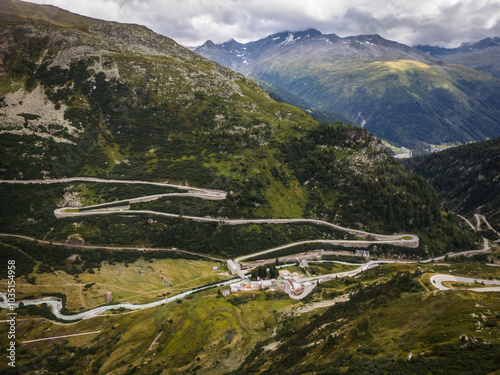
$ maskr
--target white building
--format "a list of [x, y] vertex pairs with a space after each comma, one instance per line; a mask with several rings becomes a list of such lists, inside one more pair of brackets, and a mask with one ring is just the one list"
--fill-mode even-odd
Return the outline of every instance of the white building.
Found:
[[292, 289], [295, 293], [299, 293], [302, 292], [303, 289], [301, 284], [298, 283], [294, 281], [290, 284], [292, 285]]
[[230, 285], [230, 289], [232, 293], [236, 292], [247, 291], [252, 291], [266, 289], [284, 291], [286, 282], [285, 280], [264, 280], [256, 281], [244, 280], [231, 284]]
[[368, 257], [370, 256], [370, 252], [367, 250], [356, 250], [355, 255], [357, 256]]
[[228, 261], [227, 259], [227, 264], [229, 271], [233, 274], [238, 274], [239, 269], [240, 270], [233, 261], [229, 259]]

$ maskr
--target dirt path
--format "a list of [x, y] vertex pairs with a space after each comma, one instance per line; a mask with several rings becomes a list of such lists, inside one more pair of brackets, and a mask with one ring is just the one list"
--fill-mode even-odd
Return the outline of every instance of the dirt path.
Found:
[[163, 332], [164, 331], [160, 332], [152, 342], [149, 348], [148, 347], [148, 351], [149, 351], [153, 350], [155, 345], [156, 345], [158, 340], [162, 334]]
[[349, 295], [345, 294], [337, 297], [331, 300], [327, 300], [323, 301], [310, 303], [303, 306], [301, 306], [291, 309], [290, 312], [293, 315], [299, 315], [313, 311], [320, 308], [329, 307], [339, 303], [345, 302], [349, 300]]
[[419, 282], [425, 290], [426, 291], [426, 295], [430, 293], [431, 293], [431, 292], [425, 284], [422, 279], [423, 278], [419, 278]]
[[82, 306], [85, 311], [88, 307], [85, 299], [83, 295], [83, 287], [81, 284], [81, 287], [79, 289], [79, 298]]
[[88, 335], [93, 334], [97, 334], [101, 332], [101, 330], [97, 330], [99, 331], [95, 331], [83, 333], [73, 334], [60, 336], [56, 336], [44, 338], [37, 339], [31, 340], [27, 340], [23, 342], [22, 341], [22, 345], [29, 343], [37, 342], [42, 341], [53, 340], [57, 339], [73, 337], [80, 336]]
[[42, 240], [35, 238], [23, 235], [0, 233], [0, 237], [6, 237], [19, 238], [31, 241], [48, 245], [58, 246], [70, 248], [85, 249], [89, 249], [93, 250], [97, 249], [112, 250], [116, 251], [127, 250], [154, 251], [161, 251], [176, 252], [188, 254], [197, 256], [202, 258], [206, 258], [221, 262], [225, 262], [225, 259], [218, 258], [207, 254], [184, 250], [177, 249], [173, 248], [144, 248], [127, 246], [123, 247], [111, 246], [83, 245], [79, 245], [57, 242]]

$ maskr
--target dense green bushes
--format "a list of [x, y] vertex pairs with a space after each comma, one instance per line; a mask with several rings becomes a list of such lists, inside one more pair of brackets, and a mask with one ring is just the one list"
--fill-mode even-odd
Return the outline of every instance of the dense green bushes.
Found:
[[0, 242], [0, 279], [7, 279], [8, 273], [8, 261], [13, 260], [15, 261], [15, 276], [18, 277], [31, 273], [36, 263], [34, 259], [18, 248], [14, 246]]
[[446, 202], [447, 207], [471, 218], [474, 213], [486, 214], [490, 224], [500, 231], [500, 201], [498, 176], [500, 172], [500, 138], [456, 147], [441, 152], [409, 159], [405, 161], [406, 165], [426, 178]]
[[251, 277], [252, 280], [257, 280], [258, 278], [262, 280], [267, 279], [275, 279], [279, 276], [279, 272], [277, 270], [275, 265], [263, 265], [265, 266], [260, 266], [252, 270]]
[[[300, 184], [308, 183], [312, 185], [309, 195], [308, 207], [327, 215], [330, 220], [340, 216], [346, 225], [355, 226], [359, 223], [371, 223], [367, 225], [384, 232], [405, 231], [415, 231], [442, 222], [441, 203], [437, 195], [423, 178], [416, 174], [405, 171], [401, 164], [383, 153], [374, 151], [369, 145], [373, 140], [365, 130], [353, 128], [349, 129], [338, 124], [333, 126], [324, 125], [309, 132], [301, 138], [283, 144], [283, 149], [287, 163], [291, 166]], [[359, 166], [346, 159], [346, 155], [353, 154], [353, 150], [358, 151], [366, 150], [365, 160], [359, 160]], [[336, 192], [333, 199], [326, 194], [332, 190]], [[313, 187], [319, 191], [313, 193]]]
[[[334, 305], [321, 315], [315, 315], [302, 324], [296, 324], [292, 321], [285, 321], [273, 340], [282, 342], [274, 352], [263, 351], [264, 342], [257, 344], [240, 368], [231, 374], [250, 374], [264, 371], [269, 374], [292, 374], [297, 375], [306, 373], [323, 374], [359, 374], [363, 373], [378, 374], [428, 374], [430, 370], [434, 374], [487, 374], [500, 368], [499, 344], [480, 342], [464, 344], [460, 343], [452, 343], [436, 345], [429, 351], [414, 355], [411, 360], [405, 360], [394, 356], [391, 352], [370, 347], [371, 333], [370, 319], [359, 317], [385, 303], [398, 300], [403, 293], [418, 293], [423, 290], [416, 278], [421, 275], [405, 272], [397, 274], [387, 282], [376, 285], [368, 285], [351, 294], [349, 302]], [[310, 352], [319, 346], [322, 354], [312, 362], [309, 357]], [[353, 322], [348, 335], [338, 334], [349, 322]]]
[[[32, 272], [36, 261], [41, 263], [37, 272], [52, 272], [56, 270], [63, 270], [68, 273], [73, 274], [77, 274], [88, 270], [99, 269], [103, 262], [116, 263], [131, 263], [141, 259], [149, 260], [158, 259], [175, 259], [179, 258], [190, 259], [204, 259], [194, 255], [180, 252], [168, 251], [156, 251], [116, 250], [67, 248], [60, 246], [42, 244], [34, 242], [12, 238], [2, 238], [0, 246], [3, 261], [0, 270], [3, 275], [7, 270], [7, 260], [12, 259], [16, 260], [16, 276], [27, 275]], [[68, 258], [73, 255], [78, 255], [79, 261], [69, 261]]]

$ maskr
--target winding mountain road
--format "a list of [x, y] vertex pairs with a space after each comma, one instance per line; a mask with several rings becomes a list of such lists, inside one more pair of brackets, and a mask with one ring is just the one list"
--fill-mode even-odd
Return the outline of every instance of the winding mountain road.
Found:
[[477, 214], [475, 214], [474, 217], [476, 218], [477, 224], [477, 230], [479, 231], [483, 230], [481, 228], [480, 220], [484, 220], [483, 221], [489, 229], [496, 233], [497, 236], [500, 237], [500, 232], [496, 231], [490, 224], [487, 220], [485, 215]]
[[122, 180], [106, 179], [90, 177], [71, 177], [73, 178], [49, 179], [45, 180], [43, 179], [21, 180], [0, 180], [0, 183], [15, 184], [56, 184], [60, 183], [83, 182], [108, 183], [121, 184], [129, 184], [146, 185], [166, 187], [203, 193], [207, 193], [210, 195], [218, 195], [224, 198], [226, 197], [226, 192], [217, 190], [190, 187], [186, 185], [179, 185], [161, 182], [155, 182], [136, 180]]
[[236, 265], [243, 261], [250, 258], [256, 257], [288, 248], [304, 244], [318, 243], [327, 244], [331, 244], [345, 246], [354, 246], [365, 247], [371, 244], [377, 243], [378, 244], [397, 244], [402, 241], [400, 237], [398, 239], [392, 240], [367, 241], [359, 240], [323, 240], [325, 239], [317, 240], [309, 240], [297, 242], [269, 249], [255, 253], [238, 257], [234, 261]]
[[200, 257], [210, 259], [221, 262], [225, 261], [224, 259], [218, 258], [211, 255], [202, 253], [178, 249], [168, 248], [144, 248], [121, 246], [123, 247], [115, 246], [103, 246], [89, 245], [71, 244], [63, 242], [56, 242], [44, 240], [22, 235], [8, 234], [4, 233], [0, 233], [0, 237], [7, 237], [18, 238], [40, 243], [69, 248], [87, 249], [92, 250], [99, 249], [110, 250], [114, 250], [118, 251], [125, 250], [152, 251], [158, 251], [175, 252], [194, 255]]
[[471, 256], [477, 254], [484, 253], [489, 251], [489, 244], [487, 239], [483, 237], [483, 249], [475, 250], [468, 250], [460, 252], [450, 252], [441, 256], [422, 261], [422, 263], [426, 263], [435, 261], [439, 261], [443, 260], [447, 257], [466, 256]]
[[[432, 283], [437, 289], [441, 290], [460, 289], [464, 289], [472, 291], [479, 292], [500, 291], [500, 280], [491, 280], [471, 278], [455, 276], [451, 275], [439, 274], [437, 275], [433, 275], [430, 279]], [[464, 288], [453, 288], [447, 287], [442, 284], [444, 282], [450, 282], [478, 284], [491, 285], [498, 285], [494, 287]]]
[[[0, 180], [0, 183], [19, 184], [44, 184], [67, 183], [80, 181], [85, 182], [124, 184], [142, 184], [174, 188], [188, 191], [184, 193], [168, 193], [137, 197], [85, 207], [71, 207], [59, 208], [54, 211], [55, 216], [59, 218], [94, 215], [125, 214], [143, 214], [182, 218], [202, 222], [217, 222], [223, 225], [262, 224], [266, 223], [271, 224], [306, 223], [328, 226], [370, 240], [316, 240], [302, 241], [273, 248], [236, 258], [234, 262], [237, 266], [242, 260], [273, 252], [297, 245], [309, 243], [324, 243], [357, 246], [365, 246], [375, 243], [385, 243], [408, 247], [418, 247], [419, 238], [412, 234], [383, 235], [347, 228], [321, 220], [309, 219], [235, 219], [189, 216], [146, 210], [130, 210], [130, 203], [146, 202], [169, 196], [185, 196], [214, 200], [223, 200], [228, 195], [224, 191], [209, 189], [204, 189], [166, 183], [129, 180], [114, 180], [86, 177], [70, 178], [47, 180]], [[136, 305], [129, 303], [122, 303], [115, 305], [107, 305], [72, 315], [61, 314], [62, 304], [59, 299], [52, 297], [46, 297], [33, 300], [21, 301], [26, 305], [34, 305], [47, 303], [57, 318], [70, 321], [91, 318], [99, 315], [106, 311], [120, 309], [141, 310], [161, 305], [182, 297], [195, 291], [189, 291], [176, 296], [145, 304]], [[368, 262], [355, 270], [332, 274], [301, 279], [300, 283], [322, 279], [326, 280], [336, 277], [353, 276], [381, 264], [399, 262], [394, 260], [380, 260]], [[28, 236], [9, 234], [0, 234], [0, 236], [16, 237], [59, 246], [94, 249], [110, 249], [114, 250], [139, 249], [134, 247], [119, 247], [79, 245], [38, 240]], [[209, 255], [175, 249], [155, 249], [151, 248], [142, 250], [153, 250], [174, 251], [201, 256], [216, 260], [222, 260]], [[315, 285], [307, 286], [301, 294], [291, 298], [300, 299], [311, 293]], [[9, 307], [5, 293], [0, 293], [0, 309]], [[484, 249], [459, 253], [468, 255], [488, 250], [488, 243], [485, 238]], [[443, 279], [434, 279], [433, 284], [439, 285], [444, 288], [441, 283]], [[447, 255], [427, 260], [427, 262], [443, 259]], [[417, 261], [404, 261], [404, 263], [414, 263]], [[457, 254], [446, 254], [452, 257]], [[449, 275], [439, 275], [441, 276], [454, 277]], [[201, 290], [209, 286], [196, 289]], [[494, 281], [491, 285], [497, 285]]]
[[472, 229], [473, 230], [475, 231], [476, 230], [476, 226], [475, 228], [474, 226], [468, 219], [463, 216], [459, 214], [456, 215], [458, 216], [464, 220]]
[[133, 203], [147, 202], [169, 196], [176, 196], [193, 197], [212, 200], [223, 200], [228, 196], [225, 191], [192, 187], [167, 183], [132, 180], [116, 180], [86, 177], [67, 178], [46, 180], [0, 180], [0, 183], [17, 184], [49, 184], [79, 182], [87, 182], [117, 184], [137, 184], [168, 187], [189, 191], [185, 193], [168, 193], [137, 197], [83, 207], [67, 207], [55, 209], [54, 213], [57, 218], [97, 215], [124, 214], [143, 215], [153, 215], [185, 219], [202, 222], [215, 222], [225, 225], [266, 224], [276, 224], [307, 223], [326, 226], [355, 235], [362, 238], [369, 238], [374, 240], [358, 243], [362, 245], [383, 241], [405, 247], [418, 247], [419, 238], [412, 234], [385, 235], [348, 228], [321, 220], [311, 219], [236, 219], [190, 216], [147, 210], [130, 210], [129, 205]]

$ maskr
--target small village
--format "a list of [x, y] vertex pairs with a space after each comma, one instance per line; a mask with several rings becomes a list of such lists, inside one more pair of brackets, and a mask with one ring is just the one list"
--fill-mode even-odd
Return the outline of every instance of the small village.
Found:
[[309, 282], [309, 281], [301, 283], [293, 277], [289, 275], [284, 275], [277, 279], [252, 281], [248, 279], [237, 282], [229, 285], [231, 293], [237, 292], [267, 289], [271, 291], [279, 291], [297, 295], [303, 292], [306, 287], [316, 286], [316, 281]]
[[[326, 253], [321, 249], [300, 254], [280, 260], [292, 263], [301, 269], [304, 274], [288, 271], [285, 267], [293, 264], [282, 265], [277, 267], [264, 260], [255, 260], [253, 264], [240, 263], [242, 260], [251, 256], [241, 257], [234, 260], [227, 260], [227, 267], [230, 273], [242, 279], [229, 285], [230, 288], [222, 291], [223, 296], [227, 296], [232, 293], [241, 292], [247, 292], [261, 290], [278, 291], [287, 293], [292, 299], [302, 299], [311, 293], [318, 284], [329, 280], [337, 275], [344, 276], [354, 276], [357, 272], [357, 270], [338, 273], [322, 275], [311, 275], [307, 270], [311, 262], [315, 262], [322, 261], [322, 255]], [[270, 274], [265, 277], [258, 277], [254, 271], [260, 267], [264, 267], [268, 270], [267, 266], [274, 268], [274, 274]], [[370, 256], [370, 251], [363, 249], [356, 249], [353, 254], [357, 257], [361, 257], [368, 261]], [[278, 271], [278, 267], [284, 267]], [[252, 277], [248, 276], [252, 273]]]
[[[230, 284], [230, 289], [224, 291], [223, 295], [228, 295], [229, 293], [254, 291], [261, 290], [278, 291], [287, 293], [293, 298], [306, 292], [306, 289], [308, 295], [318, 283], [316, 280], [310, 281], [301, 281], [297, 272], [291, 273], [286, 270], [279, 271], [279, 276], [275, 278], [265, 279], [257, 278], [257, 280], [250, 280], [247, 275], [249, 271], [247, 265], [243, 264], [236, 264], [233, 260], [228, 260], [227, 265], [229, 270], [232, 274], [240, 276], [242, 280]], [[304, 269], [308, 267], [308, 263], [305, 259], [298, 262], [299, 266]], [[255, 263], [263, 263], [258, 261]]]

